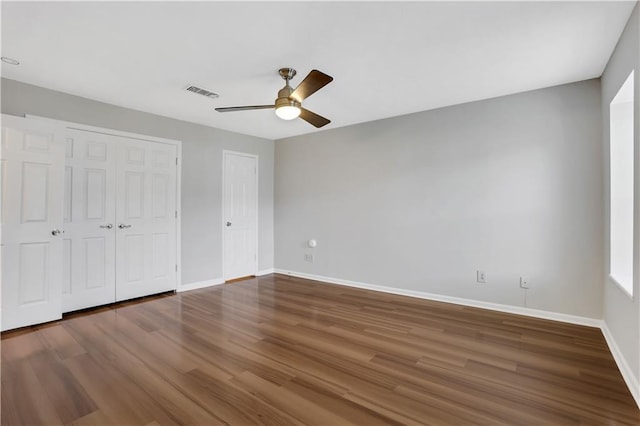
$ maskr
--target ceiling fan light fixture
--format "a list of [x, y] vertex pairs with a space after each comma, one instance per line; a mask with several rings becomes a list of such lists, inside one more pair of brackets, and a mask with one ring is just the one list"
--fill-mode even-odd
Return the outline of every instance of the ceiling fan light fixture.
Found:
[[278, 117], [284, 120], [292, 120], [296, 118], [300, 115], [301, 111], [300, 107], [300, 103], [294, 100], [288, 99], [278, 99], [276, 102], [276, 107], [275, 112]]
[[300, 115], [301, 111], [300, 108], [293, 106], [284, 106], [277, 109], [276, 110], [276, 115], [280, 118], [284, 120], [292, 120], [296, 118]]
[[317, 128], [320, 128], [330, 123], [330, 120], [302, 107], [302, 102], [311, 95], [331, 82], [333, 78], [315, 69], [311, 71], [295, 89], [290, 86], [289, 81], [297, 72], [291, 68], [283, 68], [278, 71], [280, 75], [285, 81], [285, 86], [279, 90], [274, 104], [230, 107], [216, 107], [215, 110], [219, 112], [227, 112], [266, 109], [271, 109], [275, 108], [276, 115], [283, 120], [292, 120], [298, 117]]

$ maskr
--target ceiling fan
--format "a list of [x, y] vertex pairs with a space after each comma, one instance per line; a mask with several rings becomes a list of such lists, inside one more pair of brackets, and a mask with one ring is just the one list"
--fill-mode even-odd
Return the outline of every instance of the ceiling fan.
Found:
[[217, 112], [227, 112], [275, 108], [276, 115], [285, 120], [291, 120], [299, 117], [318, 128], [322, 127], [331, 122], [328, 119], [312, 112], [302, 107], [302, 101], [323, 87], [331, 82], [333, 78], [317, 70], [312, 70], [294, 90], [288, 83], [296, 74], [296, 70], [292, 68], [283, 68], [279, 70], [280, 76], [286, 81], [285, 86], [279, 90], [278, 95], [274, 105], [263, 105], [215, 108]]

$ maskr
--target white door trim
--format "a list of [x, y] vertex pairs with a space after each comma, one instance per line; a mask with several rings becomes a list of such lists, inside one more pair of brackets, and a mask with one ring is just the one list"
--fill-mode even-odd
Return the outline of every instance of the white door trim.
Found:
[[172, 144], [174, 145], [183, 143], [179, 140], [176, 140], [148, 135], [123, 131], [73, 122], [49, 118], [35, 115], [25, 114], [25, 118], [52, 122], [72, 129], [104, 134], [114, 136], [119, 136], [133, 139], [137, 139], [154, 142]]
[[176, 280], [176, 288], [179, 289], [182, 284], [181, 273], [182, 269], [181, 262], [181, 180], [182, 158], [182, 141], [135, 133], [122, 131], [95, 126], [44, 117], [35, 115], [25, 114], [24, 118], [46, 121], [60, 125], [68, 129], [99, 133], [112, 136], [117, 136], [146, 141], [175, 145], [177, 154], [176, 185], [176, 209], [177, 213], [176, 224], [176, 263], [177, 267]]
[[249, 157], [255, 159], [256, 170], [255, 177], [255, 204], [256, 208], [255, 231], [255, 251], [256, 255], [254, 275], [258, 275], [260, 257], [259, 252], [259, 219], [260, 215], [259, 200], [259, 155], [244, 152], [229, 150], [222, 150], [222, 185], [221, 220], [220, 224], [221, 228], [221, 263], [222, 277], [223, 283], [226, 279], [225, 268], [225, 238], [226, 226], [225, 209], [226, 191], [225, 178], [226, 174], [225, 159], [228, 154]]

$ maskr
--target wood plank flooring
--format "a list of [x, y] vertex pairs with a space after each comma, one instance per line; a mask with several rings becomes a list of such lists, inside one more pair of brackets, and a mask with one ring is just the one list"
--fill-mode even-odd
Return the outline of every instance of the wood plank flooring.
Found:
[[151, 425], [178, 424], [218, 425], [287, 424], [328, 425], [428, 424], [439, 425], [509, 425], [640, 424], [640, 413], [626, 387], [600, 331], [595, 329], [460, 306], [331, 285], [276, 274], [235, 283], [73, 314], [60, 321], [3, 334], [1, 357], [1, 424]]

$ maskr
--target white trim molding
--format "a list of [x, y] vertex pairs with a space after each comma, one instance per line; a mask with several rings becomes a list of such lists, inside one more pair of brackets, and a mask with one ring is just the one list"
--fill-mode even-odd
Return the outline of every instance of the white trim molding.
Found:
[[260, 270], [256, 272], [256, 277], [275, 273], [275, 269], [274, 268], [270, 268], [268, 269]]
[[30, 114], [24, 114], [25, 118], [54, 123], [56, 123], [71, 129], [104, 134], [113, 136], [117, 136], [159, 143], [171, 144], [173, 145], [183, 143], [179, 140], [171, 139], [149, 135], [124, 131], [85, 124], [56, 119]]
[[224, 284], [225, 282], [223, 278], [214, 279], [202, 281], [185, 284], [177, 288], [177, 292], [181, 292], [199, 289]]
[[625, 359], [605, 321], [602, 321], [601, 328], [602, 332], [622, 376], [638, 406], [640, 409], [640, 383], [633, 373], [629, 365]]

